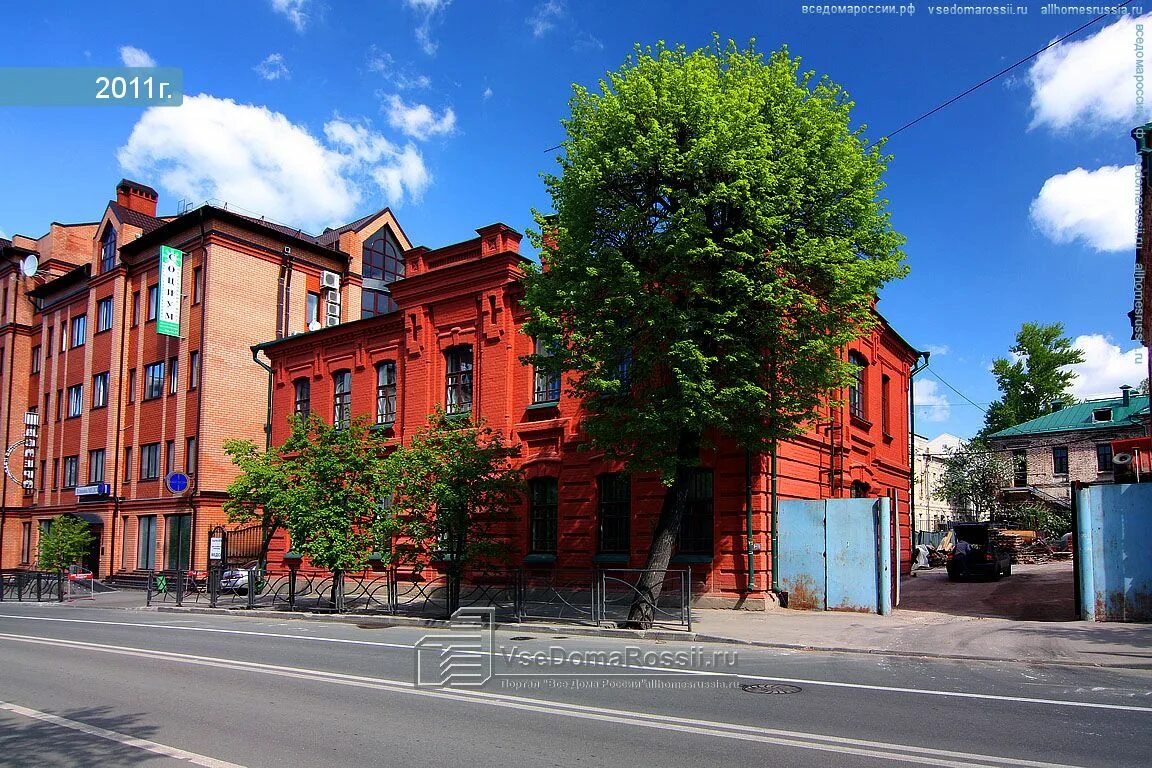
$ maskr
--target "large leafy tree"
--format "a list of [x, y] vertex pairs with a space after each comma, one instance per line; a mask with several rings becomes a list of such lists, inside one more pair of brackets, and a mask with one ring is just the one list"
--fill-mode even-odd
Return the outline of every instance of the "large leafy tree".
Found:
[[63, 570], [76, 563], [89, 552], [95, 537], [88, 522], [70, 515], [62, 515], [54, 519], [50, 528], [41, 534], [39, 541], [38, 564], [41, 569], [47, 571]]
[[1002, 396], [990, 405], [986, 413], [985, 423], [979, 435], [983, 437], [1038, 417], [1051, 411], [1053, 403], [1073, 404], [1076, 400], [1068, 391], [1077, 376], [1065, 367], [1084, 362], [1083, 355], [1064, 334], [1064, 326], [1060, 323], [1046, 324], [1024, 323], [1016, 336], [1016, 342], [1009, 350], [1011, 357], [994, 359], [992, 371]]
[[522, 475], [510, 462], [518, 450], [506, 445], [500, 433], [481, 423], [447, 415], [439, 408], [408, 444], [397, 448], [386, 460], [381, 481], [391, 494], [375, 528], [378, 541], [392, 541], [391, 549], [382, 553], [386, 562], [422, 565], [432, 560], [440, 561], [451, 578], [453, 604], [458, 603], [460, 578], [465, 568], [474, 564], [496, 565], [508, 551], [500, 528], [514, 518], [511, 509], [521, 501]]
[[627, 459], [633, 471], [657, 470], [668, 487], [632, 620], [647, 625], [687, 501], [689, 472], [711, 434], [731, 435], [753, 451], [802, 432], [832, 391], [846, 384], [851, 373], [843, 348], [874, 323], [873, 304], [881, 285], [904, 274], [901, 236], [893, 230], [881, 193], [888, 156], [851, 123], [852, 101], [837, 84], [808, 72], [784, 49], [768, 56], [716, 40], [711, 48], [689, 52], [683, 47], [638, 48], [619, 70], [608, 74], [595, 91], [575, 86], [558, 175], [545, 176], [555, 215], [538, 215], [535, 240], [546, 268], [527, 275], [525, 303], [531, 315], [525, 328], [549, 354], [528, 358], [537, 366], [566, 376], [569, 392], [585, 401], [587, 435], [601, 451]]
[[293, 549], [308, 558], [315, 566], [336, 572], [364, 569], [375, 547], [374, 528], [384, 495], [385, 439], [361, 416], [343, 428], [335, 428], [313, 415], [305, 419], [293, 415], [291, 433], [284, 443], [261, 453], [249, 440], [227, 441], [223, 447], [242, 472], [230, 486], [224, 507], [232, 522], [262, 519], [266, 526], [282, 525], [290, 535]]

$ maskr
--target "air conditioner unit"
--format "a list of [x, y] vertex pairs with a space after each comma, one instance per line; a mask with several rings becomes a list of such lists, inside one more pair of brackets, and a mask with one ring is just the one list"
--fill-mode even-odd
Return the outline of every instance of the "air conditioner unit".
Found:
[[341, 307], [339, 303], [328, 302], [326, 306], [326, 314], [331, 315], [339, 316]]
[[323, 271], [321, 275], [321, 284], [323, 288], [334, 289], [339, 289], [340, 285], [340, 276], [336, 273], [328, 271]]
[[337, 316], [328, 315], [325, 320], [325, 327], [332, 327], [340, 324], [340, 318]]
[[333, 304], [339, 305], [341, 301], [341, 296], [339, 290], [331, 289], [326, 292], [326, 301]]

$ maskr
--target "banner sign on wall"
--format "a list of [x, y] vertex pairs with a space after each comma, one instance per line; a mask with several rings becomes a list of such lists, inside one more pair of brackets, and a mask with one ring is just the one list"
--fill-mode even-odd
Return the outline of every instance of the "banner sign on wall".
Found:
[[180, 332], [181, 293], [183, 252], [167, 246], [160, 246], [160, 275], [159, 304], [157, 318], [157, 330], [158, 334], [178, 337]]

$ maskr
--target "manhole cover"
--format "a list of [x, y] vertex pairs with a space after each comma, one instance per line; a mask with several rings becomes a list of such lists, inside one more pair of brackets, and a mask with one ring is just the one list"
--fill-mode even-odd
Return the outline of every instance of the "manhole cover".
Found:
[[509, 639], [516, 641], [522, 641], [532, 640], [536, 639], [532, 636], [514, 636]]
[[762, 683], [760, 684], [743, 684], [739, 687], [745, 692], [763, 694], [791, 694], [800, 692], [801, 688], [793, 685], [781, 684]]

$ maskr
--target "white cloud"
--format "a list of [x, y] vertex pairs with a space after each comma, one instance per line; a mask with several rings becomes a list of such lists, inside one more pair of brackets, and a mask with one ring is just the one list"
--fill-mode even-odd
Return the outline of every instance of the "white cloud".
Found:
[[571, 47], [573, 51], [580, 52], [594, 50], [603, 50], [604, 46], [601, 40], [594, 35], [588, 32], [582, 31], [576, 34]]
[[1042, 53], [1030, 67], [1028, 75], [1032, 90], [1033, 126], [1045, 125], [1058, 130], [1075, 126], [1078, 131], [1087, 128], [1100, 129], [1111, 126], [1129, 127], [1133, 123], [1141, 121], [1141, 110], [1136, 103], [1135, 56], [1136, 24], [1147, 24], [1152, 18], [1150, 14], [1139, 18], [1123, 17], [1084, 40], [1063, 43]]
[[532, 31], [533, 37], [540, 38], [556, 27], [557, 23], [565, 14], [566, 9], [563, 0], [547, 0], [538, 6], [526, 20], [526, 22]]
[[1137, 346], [1125, 351], [1102, 333], [1077, 336], [1072, 345], [1083, 352], [1085, 363], [1065, 367], [1078, 375], [1071, 388], [1073, 395], [1081, 399], [1105, 395], [1118, 396], [1120, 385], [1138, 386], [1148, 374], [1145, 353], [1142, 347]]
[[918, 420], [925, 420], [931, 422], [940, 422], [949, 421], [951, 414], [951, 405], [946, 395], [940, 393], [937, 381], [930, 379], [923, 379], [916, 382], [915, 387], [915, 398], [916, 416]]
[[1048, 238], [1057, 243], [1069, 243], [1078, 240], [1097, 251], [1122, 251], [1135, 247], [1135, 195], [1136, 165], [1125, 166], [1105, 166], [1093, 171], [1080, 168], [1048, 178], [1030, 208], [1031, 219]]
[[413, 74], [408, 67], [401, 69], [396, 66], [394, 57], [390, 54], [379, 50], [374, 44], [370, 49], [367, 65], [369, 71], [383, 75], [393, 86], [400, 90], [427, 89], [432, 85], [432, 79], [426, 75]]
[[263, 79], [270, 81], [290, 78], [290, 71], [285, 62], [284, 56], [279, 53], [272, 53], [256, 66], [254, 69]]
[[438, 117], [428, 105], [416, 103], [412, 104], [405, 103], [398, 95], [391, 95], [385, 98], [385, 106], [390, 124], [407, 135], [422, 141], [436, 135], [450, 135], [455, 131], [456, 118], [453, 110], [449, 107]]
[[943, 356], [950, 353], [950, 349], [948, 345], [927, 345], [924, 350], [936, 356]]
[[304, 32], [310, 20], [309, 7], [311, 0], [271, 0], [271, 4], [274, 11], [282, 15], [292, 23], [298, 33]]
[[429, 55], [435, 55], [439, 44], [431, 38], [431, 29], [434, 21], [445, 12], [452, 0], [404, 0], [405, 5], [417, 13], [421, 20], [415, 31], [415, 36], [425, 53]]
[[120, 57], [122, 62], [125, 67], [156, 67], [156, 61], [144, 50], [131, 46], [122, 46], [119, 50]]
[[492, 89], [489, 85], [489, 87], [485, 87], [484, 91], [482, 93], [482, 99], [485, 101], [491, 99], [494, 94]]
[[267, 108], [201, 94], [186, 98], [180, 107], [151, 108], [143, 114], [117, 156], [123, 169], [139, 178], [155, 177], [172, 194], [192, 200], [219, 199], [270, 218], [314, 231], [349, 220], [361, 204], [363, 192], [378, 187], [391, 205], [420, 197], [432, 180], [417, 149], [410, 143], [401, 148], [365, 124], [335, 118], [324, 126], [324, 141], [311, 134], [308, 129]]

